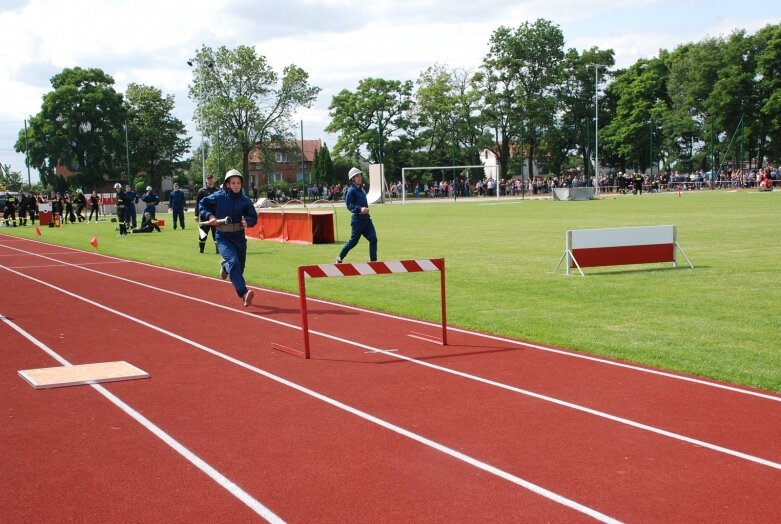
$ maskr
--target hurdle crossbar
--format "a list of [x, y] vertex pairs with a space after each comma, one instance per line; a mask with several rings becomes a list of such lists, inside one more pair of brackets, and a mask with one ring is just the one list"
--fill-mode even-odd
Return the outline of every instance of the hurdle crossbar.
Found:
[[[441, 321], [441, 340], [435, 341], [447, 346], [445, 268], [445, 259], [418, 259], [416, 260], [384, 261], [380, 262], [350, 263], [298, 266], [299, 300], [304, 347], [303, 351], [278, 344], [272, 342], [272, 348], [308, 359], [310, 358], [310, 348], [306, 288], [306, 278], [318, 278], [388, 274], [439, 271], [440, 275]], [[436, 337], [426, 336], [432, 342]]]

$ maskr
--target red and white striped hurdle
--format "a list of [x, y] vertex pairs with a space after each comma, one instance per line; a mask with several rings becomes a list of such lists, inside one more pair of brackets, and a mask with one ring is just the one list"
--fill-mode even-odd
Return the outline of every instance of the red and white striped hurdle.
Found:
[[571, 268], [577, 268], [583, 277], [582, 267], [587, 267], [672, 262], [674, 267], [678, 266], [677, 251], [682, 254], [691, 268], [694, 268], [677, 242], [677, 228], [673, 225], [652, 226], [579, 230], [566, 231], [566, 250], [554, 269], [554, 273], [565, 259], [566, 274], [570, 274]]
[[418, 333], [412, 336], [447, 345], [446, 314], [445, 269], [445, 259], [417, 259], [413, 260], [385, 261], [358, 263], [326, 264], [302, 266], [298, 267], [299, 296], [304, 342], [304, 351], [273, 343], [272, 348], [310, 359], [310, 349], [305, 280], [308, 278], [319, 278], [376, 275], [440, 271], [440, 279], [441, 313], [442, 335], [441, 339]]

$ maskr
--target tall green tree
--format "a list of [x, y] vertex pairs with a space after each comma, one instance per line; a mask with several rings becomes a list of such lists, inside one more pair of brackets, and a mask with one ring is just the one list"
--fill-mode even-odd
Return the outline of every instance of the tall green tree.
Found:
[[[196, 53], [193, 82], [189, 91], [190, 97], [197, 102], [196, 115], [200, 128], [207, 136], [214, 137], [218, 128], [222, 140], [228, 145], [232, 144], [241, 153], [241, 170], [246, 178], [249, 172], [249, 157], [251, 149], [258, 148], [261, 152], [262, 158], [270, 162], [270, 146], [288, 143], [294, 140], [295, 123], [292, 118], [295, 111], [302, 107], [311, 107], [321, 88], [310, 85], [308, 73], [296, 65], [287, 65], [280, 74], [274, 71], [264, 56], [258, 55], [253, 47], [245, 46], [229, 49], [223, 46], [216, 50], [205, 46]], [[223, 162], [225, 168], [238, 167]]]
[[[595, 176], [597, 136], [596, 119], [600, 126], [605, 126], [610, 120], [609, 105], [605, 103], [605, 98], [600, 95], [598, 109], [595, 105], [600, 87], [610, 81], [613, 75], [611, 70], [615, 62], [613, 49], [603, 50], [593, 47], [581, 53], [574, 49], [569, 49], [564, 57], [562, 81], [559, 85], [558, 97], [560, 109], [557, 113], [556, 124], [545, 136], [543, 152], [548, 159], [547, 167], [554, 173], [560, 173], [569, 168], [578, 166], [584, 170], [584, 175]], [[580, 158], [576, 161], [569, 156], [573, 150]]]
[[22, 191], [23, 183], [21, 172], [17, 171], [12, 171], [10, 165], [0, 164], [0, 190], [7, 191]]
[[162, 178], [177, 176], [184, 168], [183, 158], [190, 146], [190, 138], [186, 136], [185, 125], [171, 114], [174, 108], [174, 99], [172, 95], [163, 96], [161, 90], [154, 87], [132, 83], [127, 86], [126, 97], [128, 109], [128, 147], [130, 151], [130, 176], [131, 184], [135, 173], [142, 171], [146, 173], [151, 186], [159, 190]]
[[350, 156], [355, 159], [361, 158], [361, 148], [366, 148], [372, 161], [386, 163], [386, 173], [393, 171], [392, 158], [384, 154], [391, 141], [397, 141], [410, 132], [411, 121], [410, 114], [414, 107], [413, 82], [372, 78], [367, 78], [360, 81], [355, 92], [344, 89], [332, 99], [329, 109], [329, 114], [332, 119], [325, 131], [333, 133], [341, 133], [334, 147], [334, 153]]
[[[668, 68], [664, 58], [641, 59], [627, 70], [618, 73], [613, 83], [608, 88], [608, 92], [617, 99], [614, 118], [601, 131], [600, 142], [615, 155], [622, 169], [632, 168], [646, 170], [660, 155], [660, 123], [669, 106], [667, 86]], [[666, 57], [666, 52], [662, 51], [661, 55]]]
[[[44, 96], [41, 111], [29, 119], [29, 165], [39, 171], [42, 181], [51, 186], [62, 188], [63, 181], [56, 181], [56, 166], [61, 163], [77, 174], [73, 180], [76, 185], [86, 188], [100, 187], [108, 179], [116, 178], [121, 170], [125, 147], [123, 129], [126, 113], [122, 95], [114, 90], [114, 79], [99, 69], [84, 69], [77, 67], [65, 69], [51, 79], [52, 90]], [[23, 128], [15, 145], [16, 152], [25, 151], [25, 134]]]
[[710, 93], [706, 103], [708, 108], [716, 117], [717, 126], [729, 136], [732, 143], [728, 143], [724, 152], [733, 160], [747, 160], [757, 151], [751, 146], [756, 144], [759, 132], [757, 119], [760, 107], [759, 92], [756, 85], [756, 58], [755, 39], [740, 30], [732, 33], [725, 43], [723, 64], [718, 73], [718, 77]]
[[683, 169], [690, 170], [711, 168], [703, 151], [708, 151], [715, 146], [718, 139], [718, 133], [713, 132], [715, 122], [706, 102], [713, 87], [718, 78], [719, 70], [723, 67], [724, 53], [724, 44], [722, 40], [710, 38], [699, 42], [686, 44], [676, 48], [669, 56], [669, 74], [667, 84], [667, 89], [670, 102], [670, 111], [666, 117], [665, 131], [670, 134], [671, 155], [676, 157]]
[[766, 156], [776, 161], [781, 160], [781, 24], [764, 26], [755, 36], [757, 42], [758, 52], [756, 60], [757, 83], [761, 129], [760, 141], [758, 155], [761, 160]]
[[536, 152], [545, 131], [553, 125], [558, 102], [556, 89], [562, 78], [564, 54], [564, 37], [559, 27], [548, 20], [538, 19], [532, 24], [525, 22], [515, 29], [501, 27], [494, 32], [489, 41], [489, 51], [483, 61], [484, 76], [483, 81], [487, 117], [494, 130], [498, 148], [495, 152], [500, 163], [502, 173], [508, 173], [511, 141], [520, 137], [522, 127], [530, 165], [536, 156]]
[[336, 182], [334, 175], [334, 169], [328, 146], [324, 143], [322, 147], [318, 150], [316, 150], [315, 159], [312, 168], [312, 179], [315, 184], [332, 184]]

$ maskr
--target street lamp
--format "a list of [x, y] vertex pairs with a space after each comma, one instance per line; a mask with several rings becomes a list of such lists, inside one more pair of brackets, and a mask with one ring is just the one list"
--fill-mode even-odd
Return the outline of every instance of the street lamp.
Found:
[[649, 128], [649, 158], [650, 178], [652, 181], [653, 177], [653, 121], [651, 118], [648, 122]]
[[595, 196], [598, 192], [599, 170], [598, 147], [598, 104], [599, 100], [598, 95], [598, 87], [599, 79], [598, 74], [599, 68], [599, 64], [588, 64], [588, 67], [594, 67], [595, 71], [595, 93], [594, 97], [595, 101], [595, 146], [594, 150], [595, 156], [595, 171], [594, 180]]
[[[204, 127], [203, 117], [201, 117], [201, 145], [202, 167], [202, 187], [206, 187], [206, 174], [205, 159], [204, 138], [203, 126]], [[202, 100], [202, 80], [199, 84], [198, 96], [199, 100]], [[195, 60], [191, 59], [187, 61], [188, 66], [194, 67], [194, 61]]]

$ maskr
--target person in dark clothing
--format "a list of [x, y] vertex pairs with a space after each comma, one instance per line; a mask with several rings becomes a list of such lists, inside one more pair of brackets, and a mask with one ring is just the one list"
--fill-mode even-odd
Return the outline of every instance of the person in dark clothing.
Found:
[[[246, 262], [247, 242], [244, 229], [254, 226], [257, 222], [257, 214], [252, 201], [242, 192], [243, 176], [239, 171], [232, 169], [226, 173], [222, 190], [216, 192], [201, 200], [199, 206], [199, 215], [202, 221], [208, 222], [217, 228], [216, 239], [222, 259], [220, 263], [220, 278], [224, 280], [229, 277], [238, 295], [242, 300], [245, 307], [250, 306], [254, 295], [253, 291], [247, 288], [243, 274]], [[229, 218], [229, 222], [221, 223], [221, 221]]]
[[[201, 200], [219, 190], [215, 185], [215, 184], [213, 175], [209, 174], [206, 179], [206, 187], [201, 188], [196, 194], [195, 215], [196, 221], [199, 221], [199, 205]], [[215, 253], [219, 254], [219, 250], [216, 241], [215, 233], [216, 229], [214, 227], [207, 225], [202, 225], [200, 228], [204, 234], [199, 236], [199, 249], [200, 253], [204, 253], [205, 244], [210, 230], [215, 244]]]
[[28, 209], [30, 208], [32, 196], [32, 192], [29, 196], [24, 193], [20, 193], [19, 200], [18, 210], [19, 226], [26, 226], [27, 222]]
[[140, 227], [131, 229], [131, 233], [150, 233], [154, 231], [161, 232], [161, 230], [157, 223], [156, 219], [153, 219], [148, 212], [145, 212]]
[[139, 199], [138, 195], [133, 191], [131, 185], [127, 184], [125, 188], [126, 204], [124, 220], [128, 227], [136, 228], [137, 224], [136, 209], [136, 204], [138, 203]]
[[61, 193], [56, 193], [54, 197], [51, 201], [52, 207], [52, 217], [56, 225], [57, 224], [61, 224], [63, 219], [64, 205]]
[[637, 194], [642, 195], [643, 185], [644, 180], [642, 174], [640, 173], [635, 173], [634, 180], [633, 178], [634, 188], [634, 193]]
[[[35, 226], [35, 220], [37, 215], [38, 201], [36, 197], [31, 190], [26, 196], [25, 207], [25, 211], [30, 220], [31, 224]], [[23, 226], [27, 224], [27, 218], [24, 218]]]
[[118, 224], [119, 236], [127, 236], [127, 226], [124, 220], [126, 203], [126, 196], [121, 184], [117, 182], [114, 186], [116, 193], [116, 212]]
[[156, 214], [156, 206], [160, 203], [160, 199], [151, 186], [147, 186], [145, 194], [141, 198], [145, 205], [143, 212], [149, 212], [152, 218], [155, 218]]
[[7, 191], [5, 194], [6, 198], [6, 202], [5, 207], [3, 213], [3, 219], [6, 227], [16, 227], [17, 224], [16, 219], [16, 214], [18, 203], [18, 198]]
[[186, 210], [185, 194], [180, 189], [178, 183], [173, 183], [173, 191], [170, 193], [168, 207], [171, 209], [173, 217], [173, 229], [177, 230], [177, 219], [183, 231], [185, 229], [184, 214]]
[[64, 212], [64, 220], [68, 221], [71, 223], [76, 223], [76, 217], [74, 213], [73, 204], [71, 199], [70, 194], [66, 193], [63, 197], [64, 207], [65, 211]]
[[100, 199], [97, 194], [96, 191], [92, 191], [92, 192], [89, 198], [90, 210], [89, 219], [88, 217], [88, 222], [92, 220], [93, 214], [94, 214], [96, 223], [99, 219], [99, 211]]
[[366, 194], [362, 187], [362, 177], [363, 173], [357, 168], [351, 168], [348, 174], [348, 178], [351, 184], [345, 197], [345, 203], [352, 216], [351, 219], [351, 237], [343, 246], [335, 263], [342, 263], [349, 251], [355, 247], [362, 235], [369, 241], [369, 252], [371, 261], [377, 261], [377, 245], [378, 241], [375, 228], [370, 217], [368, 203]]
[[76, 210], [76, 216], [79, 222], [83, 222], [85, 219], [83, 215], [83, 210], [86, 206], [86, 199], [81, 189], [77, 189], [77, 194], [75, 198]]

